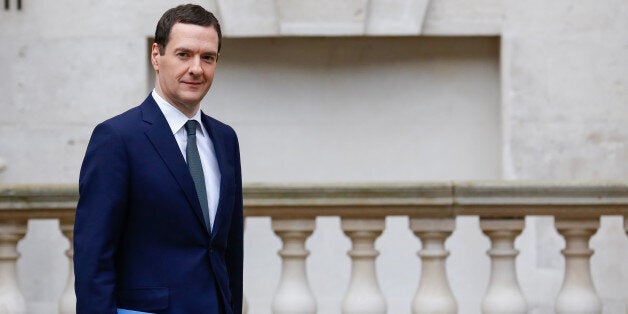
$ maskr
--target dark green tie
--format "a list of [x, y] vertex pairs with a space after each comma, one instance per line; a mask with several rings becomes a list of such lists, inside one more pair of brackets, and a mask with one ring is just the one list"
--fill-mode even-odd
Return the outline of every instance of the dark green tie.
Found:
[[198, 198], [202, 210], [203, 216], [207, 230], [211, 233], [211, 226], [209, 217], [209, 213], [207, 196], [204, 175], [201, 162], [200, 157], [196, 143], [196, 130], [198, 122], [194, 120], [189, 120], [185, 125], [187, 133], [187, 138], [186, 157], [188, 166], [195, 185]]

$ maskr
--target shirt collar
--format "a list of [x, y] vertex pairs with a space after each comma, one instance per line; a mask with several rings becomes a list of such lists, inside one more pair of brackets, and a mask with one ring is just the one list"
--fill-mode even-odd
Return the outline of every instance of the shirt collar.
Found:
[[199, 123], [201, 132], [200, 133], [201, 137], [205, 135], [205, 130], [201, 118], [201, 110], [198, 110], [193, 117], [189, 118], [178, 109], [172, 105], [164, 99], [153, 89], [151, 94], [160, 109], [164, 115], [173, 134], [177, 133], [185, 124], [189, 120], [195, 120]]

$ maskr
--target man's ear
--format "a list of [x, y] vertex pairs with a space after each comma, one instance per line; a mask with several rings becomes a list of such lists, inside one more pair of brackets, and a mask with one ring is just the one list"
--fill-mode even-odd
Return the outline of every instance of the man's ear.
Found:
[[159, 59], [160, 57], [159, 46], [157, 43], [153, 43], [151, 49], [151, 63], [154, 69], [154, 70], [158, 71], [159, 69]]

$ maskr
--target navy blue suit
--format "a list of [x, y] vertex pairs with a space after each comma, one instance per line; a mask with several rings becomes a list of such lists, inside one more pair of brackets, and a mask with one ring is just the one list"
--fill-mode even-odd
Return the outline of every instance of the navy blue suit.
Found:
[[204, 114], [202, 120], [212, 139], [221, 175], [219, 202], [211, 236], [206, 228], [194, 184], [186, 163], [165, 118], [150, 95], [141, 105], [98, 125], [93, 131], [80, 172], [79, 189], [80, 194], [75, 221], [74, 242], [75, 287], [77, 299], [77, 314], [114, 314], [118, 308], [155, 313], [182, 314], [217, 314], [222, 307], [226, 314], [240, 314], [242, 309], [243, 216], [241, 174], [238, 140], [232, 128]]

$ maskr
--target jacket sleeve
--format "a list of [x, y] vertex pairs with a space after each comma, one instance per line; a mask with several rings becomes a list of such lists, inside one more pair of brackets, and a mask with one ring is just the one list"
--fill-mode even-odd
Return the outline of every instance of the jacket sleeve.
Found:
[[77, 314], [116, 314], [116, 306], [115, 290], [116, 282], [116, 273], [114, 260], [126, 210], [129, 181], [129, 169], [125, 147], [122, 137], [110, 126], [104, 123], [97, 126], [94, 130], [87, 148], [81, 169], [79, 181], [79, 199], [76, 213], [74, 231], [74, 249], [75, 289], [77, 300]]
[[227, 269], [229, 274], [229, 281], [232, 298], [232, 308], [235, 314], [242, 314], [243, 284], [243, 227], [244, 223], [243, 208], [242, 183], [241, 166], [240, 161], [239, 146], [237, 138], [234, 132], [235, 150], [235, 158], [236, 178], [235, 199], [226, 254]]

